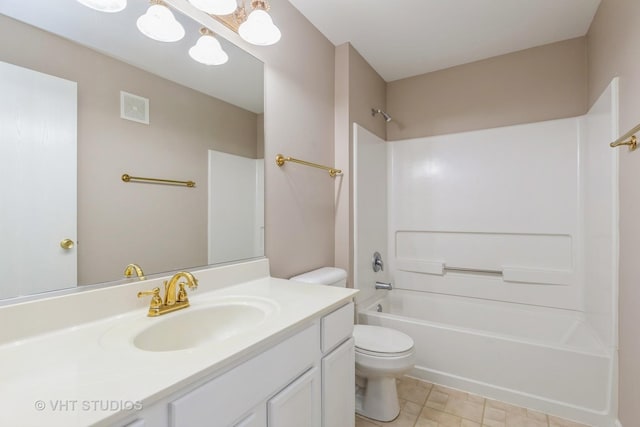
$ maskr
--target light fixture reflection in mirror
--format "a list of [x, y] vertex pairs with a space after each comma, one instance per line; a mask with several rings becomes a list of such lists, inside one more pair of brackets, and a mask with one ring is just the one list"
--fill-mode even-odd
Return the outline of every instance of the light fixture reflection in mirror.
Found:
[[199, 31], [202, 35], [198, 40], [194, 46], [189, 49], [189, 55], [196, 61], [206, 65], [221, 65], [227, 62], [229, 58], [222, 48], [219, 42], [215, 37], [212, 32], [205, 28], [203, 28]]
[[228, 15], [233, 13], [238, 7], [237, 0], [189, 0], [190, 3], [195, 7], [209, 14], [218, 15]]
[[137, 21], [137, 27], [143, 34], [152, 39], [163, 42], [175, 42], [180, 40], [185, 36], [185, 31], [181, 24], [176, 20], [174, 15], [164, 3], [156, 0], [152, 0], [152, 4], [144, 15], [140, 16]]
[[[250, 0], [251, 12], [247, 15], [244, 0], [239, 5], [237, 0], [187, 0], [196, 8], [208, 14], [239, 34], [241, 38], [249, 43], [260, 46], [268, 46], [277, 43], [281, 37], [281, 33], [269, 14], [270, 5], [267, 0]], [[142, 33], [155, 40], [165, 42], [172, 42], [180, 40], [184, 35], [184, 29], [175, 18], [167, 5], [161, 0], [150, 0], [152, 5], [145, 14], [137, 20], [137, 26]], [[90, 8], [107, 12], [116, 12], [124, 9], [127, 0], [77, 0]]]
[[90, 8], [101, 12], [114, 13], [119, 12], [125, 9], [127, 5], [127, 0], [76, 0], [80, 3]]

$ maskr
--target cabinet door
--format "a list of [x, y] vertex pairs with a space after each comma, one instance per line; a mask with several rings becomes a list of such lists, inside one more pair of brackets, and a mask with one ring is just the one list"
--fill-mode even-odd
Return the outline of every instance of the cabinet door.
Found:
[[233, 426], [235, 427], [267, 427], [266, 412], [266, 405], [263, 403], [257, 408], [248, 415], [246, 416], [240, 421]]
[[320, 427], [321, 410], [320, 381], [320, 372], [318, 368], [313, 368], [285, 388], [270, 400], [267, 405], [268, 427]]
[[355, 422], [355, 371], [354, 348], [354, 339], [350, 338], [327, 356], [322, 359], [322, 423], [323, 427], [353, 427]]

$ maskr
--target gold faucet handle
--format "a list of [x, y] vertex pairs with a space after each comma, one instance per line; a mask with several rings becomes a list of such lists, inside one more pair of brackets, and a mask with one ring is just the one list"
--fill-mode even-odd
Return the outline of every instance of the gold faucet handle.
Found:
[[162, 300], [160, 296], [160, 287], [156, 287], [151, 290], [147, 291], [142, 291], [138, 292], [137, 297], [140, 298], [144, 296], [152, 296], [149, 307], [149, 311], [148, 316], [155, 316], [159, 315], [160, 309], [162, 305]]
[[130, 264], [125, 268], [124, 273], [124, 277], [129, 278], [133, 277], [134, 271], [136, 275], [141, 281], [145, 279], [143, 270], [142, 269], [138, 264]]
[[179, 289], [177, 295], [177, 302], [187, 302], [188, 298], [187, 293], [185, 287], [185, 282], [181, 282], [180, 284], [179, 282]]

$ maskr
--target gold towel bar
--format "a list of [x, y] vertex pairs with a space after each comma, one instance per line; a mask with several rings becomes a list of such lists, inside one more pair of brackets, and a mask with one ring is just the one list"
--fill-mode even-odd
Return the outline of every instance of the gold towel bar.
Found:
[[638, 142], [635, 133], [640, 132], [640, 124], [634, 128], [618, 139], [610, 144], [612, 148], [624, 145], [629, 145], [629, 151], [634, 151], [637, 147]]
[[281, 167], [286, 162], [292, 162], [301, 164], [307, 166], [323, 169], [328, 171], [330, 176], [333, 177], [343, 172], [339, 169], [318, 164], [297, 159], [290, 157], [285, 157], [279, 153], [276, 157], [276, 164]]
[[139, 181], [148, 182], [169, 184], [176, 185], [181, 185], [189, 187], [195, 187], [195, 181], [182, 181], [162, 179], [151, 178], [137, 177], [131, 176], [127, 174], [123, 174], [121, 178], [123, 182]]

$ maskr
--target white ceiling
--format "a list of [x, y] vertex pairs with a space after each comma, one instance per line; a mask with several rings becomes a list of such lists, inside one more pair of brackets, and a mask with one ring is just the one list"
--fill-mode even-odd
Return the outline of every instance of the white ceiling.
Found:
[[193, 61], [188, 54], [189, 48], [194, 45], [199, 36], [200, 25], [174, 10], [174, 14], [186, 29], [186, 35], [181, 41], [174, 43], [163, 43], [152, 40], [141, 34], [136, 27], [136, 21], [148, 8], [150, 2], [143, 0], [129, 1], [126, 9], [118, 13], [103, 13], [87, 8], [75, 0], [0, 0], [0, 13], [68, 39], [160, 76], [256, 113], [263, 112], [263, 66], [262, 62], [224, 39], [219, 39], [230, 59], [226, 64], [218, 66], [206, 66]]
[[353, 0], [288, 0], [336, 46], [349, 41], [353, 46], [386, 81], [392, 81], [487, 58], [585, 35], [601, 0]]

